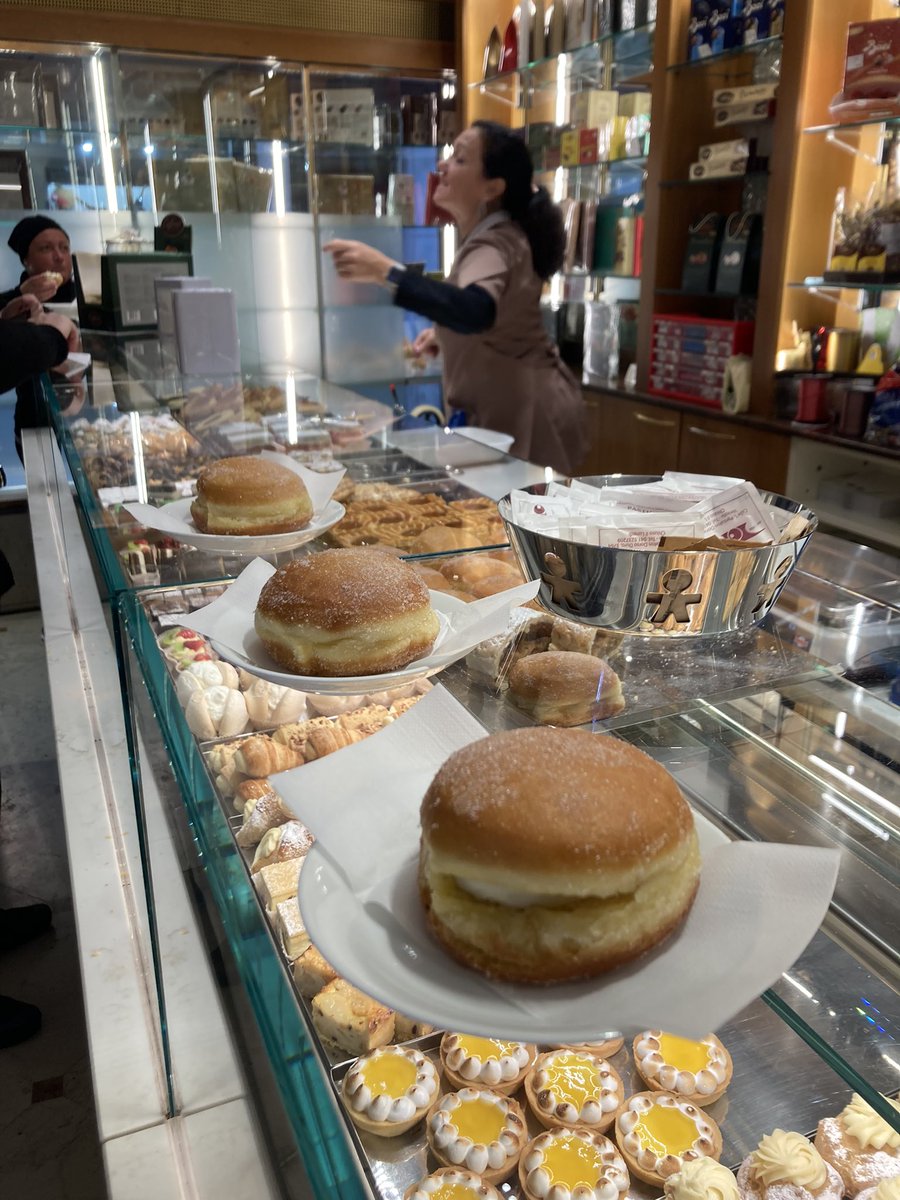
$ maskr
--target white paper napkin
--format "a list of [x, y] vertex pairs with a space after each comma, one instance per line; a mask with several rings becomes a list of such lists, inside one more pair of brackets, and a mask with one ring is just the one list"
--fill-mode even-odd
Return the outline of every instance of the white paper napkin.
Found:
[[[301, 477], [306, 487], [312, 502], [314, 514], [319, 514], [329, 501], [345, 473], [343, 468], [325, 473], [313, 471], [286, 455], [274, 452], [263, 451], [261, 456], [288, 468]], [[161, 508], [141, 503], [130, 503], [125, 505], [126, 511], [144, 527], [177, 537], [183, 535], [193, 535], [198, 532], [193, 523], [169, 511], [166, 506]]]
[[720, 1027], [763, 991], [794, 963], [822, 923], [834, 888], [839, 858], [836, 851], [810, 847], [731, 842], [699, 814], [694, 813], [704, 862], [697, 900], [682, 928], [657, 951], [622, 969], [589, 981], [544, 988], [516, 986], [488, 980], [454, 963], [429, 934], [415, 884], [421, 798], [437, 769], [452, 751], [487, 734], [477, 721], [442, 688], [435, 688], [404, 716], [365, 741], [269, 780], [294, 814], [316, 834], [316, 854], [323, 855], [351, 892], [347, 914], [355, 929], [329, 927], [314, 908], [303, 916], [322, 953], [354, 984], [383, 1002], [441, 1026], [530, 1040], [564, 1039], [568, 1035], [590, 1038], [612, 1029], [629, 1035], [646, 1028], [665, 1028], [692, 1038]]
[[[252, 561], [219, 598], [191, 614], [192, 628], [224, 647], [245, 656], [255, 643], [254, 614], [261, 588], [275, 571], [275, 567], [258, 557]], [[539, 588], [540, 581], [532, 581], [470, 603], [446, 616], [446, 626], [432, 653], [420, 661], [432, 665], [446, 665], [462, 656], [481, 642], [504, 631], [507, 626], [510, 610], [534, 598]]]

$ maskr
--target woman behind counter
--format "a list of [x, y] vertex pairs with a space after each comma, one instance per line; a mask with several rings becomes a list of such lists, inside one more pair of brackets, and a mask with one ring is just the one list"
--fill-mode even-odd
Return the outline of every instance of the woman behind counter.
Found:
[[[73, 275], [73, 265], [68, 234], [55, 221], [41, 214], [21, 219], [13, 229], [7, 243], [19, 257], [24, 269], [18, 286], [0, 295], [0, 309], [21, 296], [40, 303], [70, 303], [76, 300], [76, 290]], [[47, 416], [39, 389], [33, 379], [26, 379], [18, 383], [14, 420], [15, 444], [18, 455], [22, 461], [22, 429], [46, 426]]]
[[359, 242], [334, 240], [323, 248], [333, 254], [338, 275], [348, 280], [382, 283], [394, 289], [394, 303], [436, 322], [416, 338], [416, 353], [443, 351], [446, 402], [466, 412], [471, 423], [513, 435], [512, 454], [571, 475], [585, 453], [581, 391], [544, 328], [539, 308], [542, 283], [561, 267], [565, 241], [561, 214], [544, 189], [533, 189], [531, 158], [519, 135], [493, 122], [477, 121], [456, 139], [452, 156], [439, 164], [434, 200], [454, 218], [462, 241], [447, 282], [433, 281], [404, 268], [376, 250]]

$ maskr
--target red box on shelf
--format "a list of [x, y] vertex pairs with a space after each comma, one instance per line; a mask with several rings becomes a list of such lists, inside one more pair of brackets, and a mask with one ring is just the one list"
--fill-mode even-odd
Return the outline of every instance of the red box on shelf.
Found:
[[653, 318], [649, 390], [654, 393], [684, 400], [708, 407], [719, 407], [721, 389], [728, 359], [734, 355], [752, 353], [755, 326], [753, 321], [731, 321], [673, 314], [655, 314]]

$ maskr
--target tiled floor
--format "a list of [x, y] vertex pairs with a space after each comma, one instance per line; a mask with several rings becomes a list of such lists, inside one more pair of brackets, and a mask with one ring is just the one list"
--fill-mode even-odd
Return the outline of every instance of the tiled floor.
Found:
[[0, 992], [37, 1004], [43, 1011], [43, 1030], [38, 1036], [16, 1047], [0, 1050], [0, 1194], [49, 1200], [103, 1200], [106, 1194], [101, 1153], [98, 1144], [75, 939], [70, 883], [54, 750], [49, 694], [39, 612], [0, 616], [0, 777], [3, 781], [0, 814], [0, 906], [8, 907], [40, 900], [50, 904], [54, 913], [54, 931], [31, 944], [0, 957]]

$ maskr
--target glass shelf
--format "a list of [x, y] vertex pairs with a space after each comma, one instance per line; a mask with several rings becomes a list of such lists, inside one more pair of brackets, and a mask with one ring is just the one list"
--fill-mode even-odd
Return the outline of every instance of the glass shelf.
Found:
[[772, 37], [761, 39], [756, 42], [731, 48], [720, 53], [703, 58], [684, 61], [670, 65], [666, 70], [670, 71], [681, 71], [707, 67], [725, 61], [737, 59], [746, 54], [757, 54], [767, 48], [781, 43], [783, 35], [777, 35]]
[[833, 292], [848, 291], [854, 291], [867, 293], [900, 292], [900, 281], [891, 283], [877, 282], [866, 283], [856, 282], [839, 282], [826, 280], [822, 275], [815, 277], [806, 277], [803, 281], [787, 283], [788, 288], [812, 291], [829, 291]]
[[881, 125], [895, 129], [900, 128], [900, 114], [894, 113], [881, 116], [871, 116], [852, 121], [817, 125], [804, 128], [802, 132], [806, 134], [836, 133], [843, 131], [861, 131], [867, 128]]
[[[508, 71], [494, 74], [468, 84], [468, 90], [488, 89], [497, 85], [504, 85], [516, 81], [518, 77], [537, 71], [544, 67], [558, 63], [561, 57], [576, 58], [601, 49], [611, 43], [613, 47], [612, 65], [618, 65], [644, 56], [645, 50], [635, 50], [632, 45], [643, 38], [650, 39], [655, 31], [657, 23], [653, 22], [633, 29], [606, 34], [600, 38], [571, 49], [565, 49], [558, 54], [545, 56]], [[621, 55], [616, 52], [621, 47], [625, 52]], [[555, 78], [552, 83], [553, 88], [557, 86]]]
[[631, 170], [645, 170], [647, 163], [647, 155], [641, 155], [609, 160], [600, 160], [596, 162], [554, 167], [535, 167], [535, 174], [555, 174], [559, 169], [568, 173], [606, 168], [611, 174], [622, 173]]
[[749, 179], [763, 176], [768, 177], [768, 171], [751, 171], [742, 175], [709, 177], [697, 179], [677, 179], [661, 180], [659, 186], [663, 188], [670, 189], [678, 188], [739, 183], [744, 183]]

